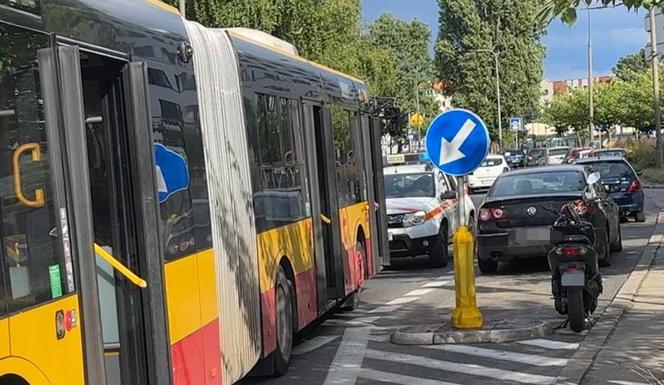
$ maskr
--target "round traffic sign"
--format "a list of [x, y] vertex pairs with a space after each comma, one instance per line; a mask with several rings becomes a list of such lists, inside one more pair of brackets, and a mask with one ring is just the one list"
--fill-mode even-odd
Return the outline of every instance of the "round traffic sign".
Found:
[[442, 171], [453, 176], [461, 176], [469, 174], [479, 167], [486, 157], [490, 148], [490, 139], [486, 125], [481, 118], [472, 112], [464, 109], [453, 109], [439, 115], [431, 122], [426, 135], [426, 151], [433, 164]]

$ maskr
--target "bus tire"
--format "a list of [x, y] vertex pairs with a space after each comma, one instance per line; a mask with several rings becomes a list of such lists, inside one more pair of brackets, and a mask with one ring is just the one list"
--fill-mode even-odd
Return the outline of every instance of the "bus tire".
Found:
[[288, 370], [291, 360], [294, 337], [295, 311], [295, 296], [293, 283], [288, 279], [284, 269], [280, 266], [277, 279], [277, 284], [275, 292], [276, 300], [276, 320], [277, 348], [272, 354], [275, 376], [283, 376]]

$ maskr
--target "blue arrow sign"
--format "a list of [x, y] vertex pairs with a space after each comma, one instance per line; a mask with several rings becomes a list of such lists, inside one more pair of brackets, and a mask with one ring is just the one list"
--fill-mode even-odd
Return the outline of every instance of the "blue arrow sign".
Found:
[[439, 115], [431, 122], [426, 135], [426, 149], [431, 162], [442, 171], [453, 176], [461, 176], [469, 174], [479, 167], [489, 153], [490, 143], [489, 134], [485, 124], [477, 115], [470, 111], [462, 109], [454, 109]]
[[161, 144], [155, 142], [154, 147], [156, 165], [156, 169], [158, 185], [159, 201], [161, 203], [165, 202], [169, 197], [178, 192], [188, 188], [190, 179], [187, 163], [184, 157]]

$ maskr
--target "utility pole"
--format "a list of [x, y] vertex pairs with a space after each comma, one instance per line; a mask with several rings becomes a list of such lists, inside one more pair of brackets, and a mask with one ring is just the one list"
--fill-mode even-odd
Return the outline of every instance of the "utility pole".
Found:
[[186, 12], [185, 8], [186, 4], [186, 0], [179, 0], [179, 12], [182, 18], [186, 18]]
[[653, 77], [654, 101], [654, 113], [656, 137], [656, 165], [658, 169], [661, 169], [664, 163], [664, 155], [662, 146], [661, 129], [660, 91], [659, 88], [659, 65], [656, 30], [656, 14], [655, 5], [652, 5], [649, 11], [650, 25], [651, 49], [651, 58]]
[[[593, 88], [592, 49], [591, 28], [591, 17], [590, 8], [587, 9], [588, 13], [588, 79], [589, 101], [589, 138], [590, 142], [589, 144], [592, 148], [594, 140], [594, 111]], [[601, 147], [601, 139], [600, 142], [600, 149]]]
[[418, 152], [421, 147], [421, 121], [420, 117], [422, 116], [420, 112], [419, 95], [419, 86], [416, 79], [415, 84], [415, 89], [416, 105], [417, 122], [417, 138]]

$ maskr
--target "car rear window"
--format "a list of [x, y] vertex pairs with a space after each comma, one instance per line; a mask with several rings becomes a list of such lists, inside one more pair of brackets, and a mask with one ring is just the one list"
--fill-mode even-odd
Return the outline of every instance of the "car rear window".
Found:
[[501, 158], [487, 158], [481, 165], [480, 167], [492, 167], [501, 165], [503, 162]]
[[385, 175], [385, 193], [387, 198], [421, 197], [435, 197], [435, 186], [433, 173], [429, 172], [427, 173], [393, 174]]
[[492, 197], [499, 197], [556, 193], [579, 192], [585, 188], [585, 183], [583, 173], [576, 171], [559, 171], [555, 172], [550, 171], [546, 172], [539, 172], [512, 174], [504, 175], [498, 178], [489, 194]]
[[631, 167], [627, 163], [623, 161], [602, 161], [598, 162], [594, 162], [590, 163], [593, 170], [599, 172], [602, 178], [616, 178], [620, 179], [629, 178], [634, 178], [635, 174]]
[[539, 149], [535, 150], [531, 150], [529, 153], [530, 156], [534, 157], [538, 157], [543, 155], [543, 150]]

